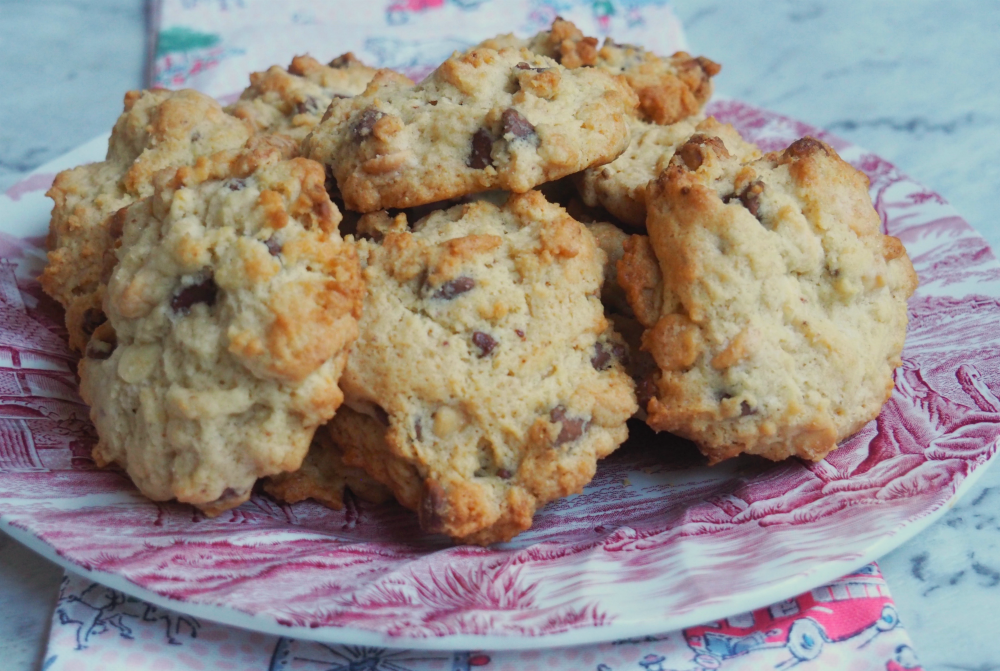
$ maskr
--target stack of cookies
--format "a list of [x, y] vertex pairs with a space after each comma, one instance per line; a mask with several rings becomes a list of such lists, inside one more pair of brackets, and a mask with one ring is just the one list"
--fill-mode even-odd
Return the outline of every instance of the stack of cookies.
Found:
[[44, 289], [65, 307], [70, 346], [82, 352], [80, 384], [100, 439], [93, 456], [100, 465], [115, 463], [153, 500], [178, 499], [214, 515], [244, 502], [259, 479], [268, 493], [288, 503], [310, 498], [339, 509], [346, 488], [368, 501], [395, 499], [418, 514], [422, 529], [478, 545], [507, 540], [529, 527], [539, 506], [580, 491], [594, 476], [597, 462], [625, 442], [631, 416], [694, 441], [713, 463], [742, 453], [818, 460], [876, 416], [894, 386], [916, 276], [899, 240], [881, 234], [864, 178], [819, 140], [805, 138], [769, 155], [702, 112], [719, 65], [681, 53], [663, 59], [639, 47], [589, 38], [561, 18], [549, 30], [526, 40], [505, 34], [450, 58], [419, 85], [392, 71], [369, 68], [347, 53], [324, 66], [306, 55], [251, 76], [251, 86], [228, 109], [193, 91], [129, 92], [103, 162], [67, 170], [56, 178]]

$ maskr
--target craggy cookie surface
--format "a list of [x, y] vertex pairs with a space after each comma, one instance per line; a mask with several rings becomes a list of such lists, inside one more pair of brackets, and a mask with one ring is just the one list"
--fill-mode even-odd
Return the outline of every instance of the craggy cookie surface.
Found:
[[417, 86], [402, 84], [395, 72], [380, 71], [363, 94], [350, 99], [334, 100], [323, 119], [304, 143], [304, 153], [331, 168], [348, 209], [364, 212], [405, 207], [440, 201], [494, 188], [522, 192], [593, 165], [611, 161], [626, 148], [630, 136], [626, 120], [635, 103], [634, 94], [622, 80], [596, 69], [567, 70], [551, 60], [526, 50], [506, 49], [499, 51], [484, 48], [453, 56]]
[[293, 472], [285, 472], [266, 478], [263, 485], [265, 492], [281, 501], [292, 504], [308, 499], [313, 499], [334, 510], [342, 510], [346, 488], [361, 499], [374, 503], [381, 503], [392, 499], [392, 493], [360, 468], [348, 466], [344, 461], [341, 449], [330, 437], [334, 423], [343, 424], [339, 416], [357, 414], [342, 405], [334, 419], [316, 432], [308, 452], [299, 469]]
[[529, 527], [535, 510], [546, 502], [577, 492], [593, 478], [597, 460], [612, 452], [627, 436], [626, 420], [636, 408], [631, 381], [620, 364], [625, 349], [604, 316], [599, 297], [604, 256], [585, 227], [534, 191], [510, 197], [503, 207], [481, 200], [431, 214], [408, 231], [403, 216], [380, 228], [381, 242], [365, 240], [358, 242], [367, 290], [358, 342], [353, 346], [342, 381], [347, 405], [362, 416], [337, 429], [348, 417], [335, 419], [331, 429], [349, 464], [362, 466], [391, 489], [402, 504], [419, 512], [422, 528], [467, 542], [484, 544], [508, 539]]
[[624, 223], [638, 229], [644, 229], [646, 220], [646, 187], [650, 180], [658, 176], [668, 165], [675, 151], [695, 134], [721, 138], [729, 153], [744, 162], [758, 158], [761, 154], [757, 147], [747, 142], [728, 124], [721, 124], [711, 117], [699, 123], [696, 117], [665, 126], [636, 120], [631, 121], [632, 130], [630, 146], [622, 155], [607, 165], [589, 168], [574, 177], [577, 188], [585, 204], [591, 207], [602, 206]]
[[103, 264], [114, 240], [108, 231], [115, 225], [110, 219], [118, 210], [152, 193], [152, 176], [159, 169], [192, 164], [198, 157], [243, 146], [252, 133], [245, 123], [227, 115], [213, 99], [192, 90], [158, 91], [131, 91], [125, 95], [125, 110], [113, 128], [106, 161], [81, 166], [59, 173], [47, 194], [54, 202], [48, 238], [48, 264], [40, 278], [43, 288], [66, 308], [66, 320], [71, 347], [82, 352], [91, 333], [104, 319], [100, 304], [104, 291]]
[[660, 371], [652, 377], [654, 397], [647, 403], [649, 425], [693, 439], [713, 463], [745, 451], [777, 460], [794, 455], [817, 461], [876, 416], [893, 388], [893, 369], [899, 365], [907, 323], [907, 299], [916, 287], [917, 278], [900, 240], [880, 234], [880, 221], [869, 200], [867, 178], [839, 158], [832, 148], [810, 137], [799, 140], [783, 151], [746, 164], [729, 155], [719, 139], [704, 136], [679, 148], [669, 168], [649, 187], [648, 241], [638, 236], [629, 241], [618, 272], [637, 317], [644, 326], [643, 348], [652, 354]]
[[557, 17], [549, 31], [544, 31], [527, 40], [510, 35], [502, 35], [484, 42], [483, 46], [498, 48], [504, 47], [525, 48], [554, 59], [567, 68], [593, 67], [624, 76], [639, 98], [637, 112], [639, 118], [658, 124], [672, 124], [698, 113], [711, 96], [712, 90], [711, 80], [721, 69], [718, 64], [704, 57], [693, 57], [682, 51], [668, 57], [660, 57], [638, 46], [616, 43], [608, 37], [602, 47], [596, 38], [586, 36], [572, 23]]
[[[257, 132], [283, 134], [301, 142], [319, 121], [333, 99], [348, 98], [361, 94], [375, 75], [376, 69], [366, 66], [349, 52], [324, 65], [310, 56], [296, 56], [287, 69], [275, 65], [265, 71], [252, 73], [250, 77], [251, 84], [227, 110], [232, 115], [248, 121]], [[398, 75], [401, 82], [410, 82], [404, 76]]]
[[323, 167], [307, 159], [292, 158], [296, 144], [284, 137], [255, 137], [243, 152], [221, 152], [192, 166], [161, 172], [154, 179], [154, 195], [127, 208], [116, 267], [109, 281], [104, 306], [109, 320], [95, 331], [80, 366], [82, 396], [89, 405], [100, 438], [93, 455], [98, 464], [119, 463], [143, 493], [155, 500], [179, 499], [214, 513], [246, 501], [256, 478], [299, 468], [316, 427], [331, 417], [344, 398], [337, 383], [357, 327], [363, 291], [356, 251], [336, 232], [340, 216], [325, 191]]

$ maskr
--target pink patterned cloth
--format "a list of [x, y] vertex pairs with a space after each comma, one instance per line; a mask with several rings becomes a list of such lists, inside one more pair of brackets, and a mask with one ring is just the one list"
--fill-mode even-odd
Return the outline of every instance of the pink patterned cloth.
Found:
[[[872, 564], [837, 581], [769, 607], [678, 632], [583, 647], [523, 652], [497, 651], [423, 651], [329, 645], [251, 632], [168, 611], [71, 573], [65, 576], [54, 611], [44, 671], [166, 671], [172, 669], [246, 669], [276, 671], [530, 671], [537, 670], [644, 671], [742, 671], [765, 668], [838, 669], [893, 671], [920, 668], [877, 565]], [[290, 0], [278, 3], [255, 0], [153, 0], [150, 83], [167, 88], [193, 87], [223, 99], [233, 99], [246, 84], [248, 74], [306, 51], [323, 60], [350, 50], [370, 64], [403, 70], [412, 77], [421, 77], [451, 53], [501, 31], [529, 35], [547, 26], [557, 13], [575, 22], [588, 34], [609, 35], [667, 54], [686, 47], [681, 27], [665, 0], [513, 0], [376, 0], [358, 3], [324, 3], [317, 0]]]
[[830, 584], [766, 608], [678, 632], [583, 647], [530, 651], [425, 651], [354, 646], [338, 646], [267, 635], [204, 621], [154, 606], [71, 573], [65, 576], [53, 617], [44, 671], [155, 671], [216, 669], [258, 671], [571, 671], [745, 671], [790, 668], [809, 670], [896, 671], [921, 669], [909, 639], [899, 623], [888, 589], [875, 563]]

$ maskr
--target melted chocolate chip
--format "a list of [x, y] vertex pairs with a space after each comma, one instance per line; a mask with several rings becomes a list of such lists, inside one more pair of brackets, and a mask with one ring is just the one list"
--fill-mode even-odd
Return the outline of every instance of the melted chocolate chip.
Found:
[[761, 195], [764, 190], [764, 185], [761, 181], [757, 180], [746, 187], [740, 196], [740, 200], [744, 207], [754, 216], [760, 219], [758, 214], [760, 205]]
[[235, 178], [228, 180], [227, 185], [228, 189], [232, 191], [237, 191], [241, 190], [246, 187], [246, 182], [242, 179]]
[[372, 407], [379, 422], [388, 427], [390, 423], [389, 415], [381, 406], [376, 405]]
[[328, 66], [335, 69], [342, 69], [347, 67], [355, 60], [352, 53], [346, 53], [335, 58], [329, 62]]
[[97, 308], [88, 308], [83, 314], [81, 327], [84, 333], [89, 336], [102, 324], [108, 319], [101, 309]]
[[449, 300], [453, 299], [459, 295], [469, 291], [475, 287], [475, 279], [465, 276], [461, 276], [445, 283], [431, 296], [434, 298]]
[[214, 305], [217, 296], [218, 288], [212, 277], [207, 277], [197, 284], [190, 285], [182, 288], [174, 295], [171, 301], [171, 307], [177, 314], [185, 314], [189, 313], [192, 306], [199, 303], [203, 303], [209, 306]]
[[580, 437], [587, 429], [589, 422], [582, 418], [571, 418], [566, 416], [566, 410], [564, 406], [558, 406], [550, 412], [550, 419], [552, 423], [561, 423], [561, 430], [553, 444], [554, 447], [573, 441]]
[[282, 247], [273, 236], [264, 241], [264, 242], [270, 254], [271, 255], [276, 257], [279, 256], [282, 251]]
[[504, 136], [511, 135], [516, 139], [525, 139], [537, 137], [535, 131], [535, 127], [522, 115], [512, 108], [509, 108], [501, 114], [501, 123]]
[[356, 141], [362, 141], [371, 135], [373, 128], [380, 118], [385, 117], [384, 113], [370, 106], [362, 112], [359, 116], [353, 127], [353, 135]]
[[756, 414], [757, 411], [751, 407], [749, 403], [745, 400], [741, 402], [741, 416], [747, 416], [751, 415]]
[[518, 336], [520, 338], [523, 340], [525, 337], [525, 333], [523, 330], [519, 329], [514, 329], [515, 332]]
[[595, 345], [595, 354], [591, 359], [591, 363], [594, 368], [599, 371], [603, 371], [611, 367], [612, 363], [616, 359], [624, 364], [627, 356], [627, 348], [621, 344], [612, 344], [597, 342]]
[[479, 331], [475, 331], [472, 336], [472, 341], [480, 350], [480, 358], [484, 357], [490, 354], [496, 346], [498, 344], [496, 340], [486, 333]]
[[300, 114], [310, 113], [311, 114], [316, 114], [322, 110], [322, 104], [320, 100], [313, 96], [309, 96], [304, 100], [299, 102], [296, 106], [296, 112]]
[[471, 168], [476, 169], [482, 169], [493, 165], [491, 154], [493, 141], [489, 132], [485, 129], [480, 129], [472, 136], [471, 152], [466, 164]]
[[496, 473], [497, 477], [506, 480], [512, 478], [512, 473], [508, 469], [504, 468], [500, 468]]
[[812, 137], [806, 136], [794, 142], [785, 149], [783, 153], [786, 157], [803, 158], [817, 152], [828, 154], [826, 147], [818, 140]]

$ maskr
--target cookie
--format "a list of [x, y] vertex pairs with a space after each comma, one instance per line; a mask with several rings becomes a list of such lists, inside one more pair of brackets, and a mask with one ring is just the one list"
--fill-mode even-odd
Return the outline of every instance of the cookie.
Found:
[[631, 381], [620, 364], [625, 347], [606, 319], [599, 299], [604, 255], [587, 229], [536, 191], [511, 195], [501, 207], [484, 198], [431, 214], [408, 229], [402, 214], [380, 228], [382, 241], [361, 240], [358, 244], [367, 291], [358, 340], [352, 349], [342, 380], [346, 405], [359, 414], [335, 418], [330, 428], [348, 464], [362, 467], [389, 488], [403, 505], [419, 512], [421, 526], [428, 532], [444, 533], [461, 542], [484, 544], [507, 540], [530, 526], [534, 511], [547, 502], [579, 491], [593, 478], [597, 460], [611, 453], [627, 436], [626, 420], [636, 408]]
[[647, 403], [648, 425], [692, 439], [713, 463], [744, 452], [778, 460], [794, 455], [817, 461], [875, 417], [893, 389], [893, 371], [900, 363], [907, 322], [907, 301], [918, 281], [900, 240], [880, 233], [880, 219], [870, 203], [867, 178], [842, 160], [830, 146], [812, 138], [800, 139], [784, 150], [745, 164], [729, 154], [720, 139], [702, 136], [679, 148], [667, 170], [647, 190], [649, 240], [633, 237], [619, 266], [619, 280], [626, 285], [636, 316], [644, 325], [643, 348], [653, 356], [659, 370], [652, 378], [656, 395]]
[[523, 193], [538, 185], [614, 159], [628, 146], [629, 130], [626, 121], [635, 102], [634, 94], [621, 79], [595, 69], [567, 70], [548, 58], [520, 49], [476, 49], [464, 54], [455, 54], [417, 86], [403, 85], [392, 71], [379, 71], [364, 93], [351, 99], [334, 100], [320, 124], [304, 142], [304, 153], [330, 167], [348, 209], [364, 212], [407, 207], [451, 199], [494, 188]]
[[[350, 489], [353, 494], [366, 501], [373, 503], [382, 503], [392, 498], [392, 493], [361, 469], [344, 464], [342, 452], [331, 438], [331, 431], [328, 425], [316, 431], [308, 452], [299, 469], [293, 472], [280, 473], [264, 480], [263, 488], [268, 494], [282, 502], [293, 504], [308, 499], [312, 499], [334, 510], [341, 510], [344, 505], [345, 489]], [[352, 414], [349, 408], [341, 407], [332, 421], [336, 421], [343, 414]]]
[[325, 191], [322, 165], [295, 157], [296, 144], [280, 136], [259, 136], [241, 152], [224, 152], [154, 177], [154, 194], [126, 209], [116, 266], [107, 286], [104, 308], [109, 320], [95, 331], [80, 365], [81, 395], [88, 404], [100, 439], [92, 454], [99, 465], [117, 462], [144, 494], [155, 500], [178, 499], [214, 514], [245, 501], [257, 478], [299, 468], [316, 428], [332, 416], [344, 397], [337, 384], [357, 328], [363, 291], [356, 251], [336, 231], [340, 216]]
[[734, 155], [743, 163], [760, 157], [761, 153], [756, 146], [743, 140], [733, 127], [710, 118], [699, 122], [697, 118], [691, 118], [669, 125], [659, 125], [637, 120], [632, 121], [631, 141], [627, 150], [615, 160], [603, 166], [589, 168], [573, 177], [583, 202], [590, 207], [601, 206], [630, 227], [641, 230], [645, 229], [646, 212], [645, 193], [647, 184], [667, 167], [675, 151], [695, 134], [720, 138], [730, 154]]
[[[248, 122], [256, 132], [283, 134], [301, 142], [319, 121], [333, 99], [348, 98], [361, 94], [376, 73], [376, 69], [366, 66], [351, 53], [346, 53], [325, 65], [307, 55], [294, 57], [287, 70], [277, 66], [250, 75], [250, 85], [241, 95], [239, 99], [225, 110], [232, 115]], [[401, 82], [411, 83], [402, 75], [397, 75]]]
[[637, 114], [640, 119], [657, 124], [672, 124], [699, 113], [712, 94], [712, 79], [721, 69], [720, 65], [704, 57], [693, 57], [685, 52], [677, 52], [669, 57], [660, 57], [638, 46], [616, 43], [608, 37], [602, 47], [596, 38], [586, 36], [571, 22], [556, 18], [549, 31], [544, 31], [526, 40], [510, 35], [502, 35], [483, 42], [483, 46], [495, 48], [527, 48], [536, 53], [552, 58], [567, 68], [593, 67], [624, 76], [639, 98]]
[[226, 114], [213, 99], [192, 90], [129, 91], [125, 96], [124, 111], [112, 130], [106, 161], [77, 167], [58, 174], [47, 194], [54, 201], [48, 237], [48, 263], [40, 278], [43, 289], [65, 307], [70, 347], [83, 351], [91, 332], [106, 319], [101, 309], [105, 280], [102, 276], [104, 258], [113, 241], [109, 230], [122, 224], [112, 219], [120, 209], [152, 193], [152, 176], [160, 169], [193, 164], [199, 157], [243, 146], [252, 133], [245, 123]]

